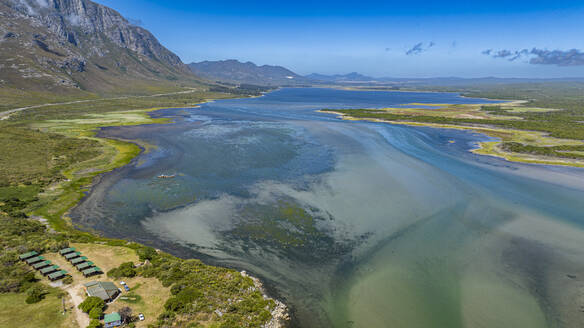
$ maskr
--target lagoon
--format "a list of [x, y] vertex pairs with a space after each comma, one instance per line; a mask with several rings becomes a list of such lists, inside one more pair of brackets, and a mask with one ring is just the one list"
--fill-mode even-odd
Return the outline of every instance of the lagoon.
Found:
[[[284, 88], [256, 98], [213, 101], [196, 108], [160, 110], [152, 115], [173, 118], [174, 124], [107, 128], [100, 131], [102, 136], [145, 141], [156, 148], [141, 155], [129, 165], [103, 176], [81, 203], [70, 213], [75, 223], [108, 236], [134, 239], [184, 257], [198, 257], [209, 263], [247, 270], [263, 279], [273, 294], [292, 306], [295, 327], [578, 327], [584, 324], [584, 169], [514, 163], [468, 152], [487, 137], [473, 132], [342, 120], [316, 111], [325, 108], [380, 108], [415, 103], [488, 103], [483, 99], [464, 98], [451, 93], [378, 92], [307, 88]], [[173, 179], [158, 179], [160, 174], [175, 175]]]

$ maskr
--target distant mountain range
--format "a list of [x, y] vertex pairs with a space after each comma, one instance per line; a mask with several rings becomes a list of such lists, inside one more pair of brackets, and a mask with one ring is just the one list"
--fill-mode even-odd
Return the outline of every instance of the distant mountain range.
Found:
[[0, 0], [0, 86], [42, 91], [55, 91], [67, 89], [77, 89], [95, 92], [113, 93], [137, 90], [146, 86], [165, 86], [174, 85], [180, 80], [197, 81], [179, 57], [161, 45], [155, 37], [148, 31], [131, 23], [114, 10], [88, 0]]
[[251, 62], [242, 62], [232, 59], [231, 60], [211, 61], [206, 61], [189, 64], [190, 69], [197, 75], [211, 80], [232, 83], [239, 83], [272, 86], [280, 86], [306, 84], [311, 83], [308, 79], [295, 73], [290, 70], [280, 66], [263, 65], [259, 66]]

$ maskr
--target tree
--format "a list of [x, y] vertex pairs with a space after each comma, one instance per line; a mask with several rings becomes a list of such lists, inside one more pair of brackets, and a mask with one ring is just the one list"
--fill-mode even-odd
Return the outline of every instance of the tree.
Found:
[[131, 308], [126, 306], [126, 307], [121, 308], [118, 312], [120, 314], [122, 321], [122, 323], [126, 324], [132, 321], [132, 310]]
[[92, 319], [87, 327], [88, 328], [101, 328], [103, 327], [102, 323], [98, 320], [96, 319]]
[[90, 310], [88, 314], [90, 319], [101, 319], [101, 318], [103, 315], [103, 309], [98, 307], [94, 307], [94, 308]]
[[83, 312], [88, 313], [93, 309], [96, 308], [103, 309], [105, 305], [104, 301], [101, 298], [93, 296], [91, 296], [86, 298], [83, 302], [79, 304], [78, 308], [82, 310]]
[[28, 290], [27, 295], [28, 295], [25, 301], [27, 304], [31, 304], [40, 302], [44, 297], [47, 293], [47, 292], [43, 287], [39, 285], [35, 285]]
[[128, 277], [130, 278], [136, 276], [137, 273], [134, 267], [134, 266], [133, 262], [126, 262], [121, 264], [118, 268], [111, 269], [111, 270], [106, 273], [110, 277], [117, 278], [124, 277]]

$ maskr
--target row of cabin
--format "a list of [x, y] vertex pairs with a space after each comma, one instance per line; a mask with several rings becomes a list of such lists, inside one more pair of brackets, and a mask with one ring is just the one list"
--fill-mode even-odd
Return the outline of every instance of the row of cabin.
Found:
[[89, 277], [95, 275], [103, 273], [99, 267], [95, 266], [93, 262], [89, 261], [87, 257], [82, 256], [81, 252], [77, 251], [72, 247], [63, 249], [58, 252], [81, 272], [85, 277]]
[[18, 255], [20, 259], [24, 261], [29, 265], [40, 272], [43, 276], [47, 276], [49, 280], [54, 281], [64, 278], [68, 275], [67, 271], [61, 270], [58, 265], [52, 265], [51, 261], [47, 260], [42, 256], [35, 251], [34, 251]]

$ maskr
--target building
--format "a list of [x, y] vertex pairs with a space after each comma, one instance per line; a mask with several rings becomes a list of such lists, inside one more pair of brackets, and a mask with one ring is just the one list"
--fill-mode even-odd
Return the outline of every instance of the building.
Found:
[[94, 263], [90, 261], [86, 262], [84, 262], [80, 264], [79, 263], [76, 267], [79, 271], [83, 271], [88, 269], [94, 266]]
[[19, 259], [22, 260], [24, 260], [35, 257], [39, 254], [35, 251], [31, 251], [31, 252], [24, 253], [19, 255]]
[[95, 266], [96, 267], [93, 267], [83, 270], [82, 273], [84, 276], [85, 277], [89, 277], [95, 275], [97, 275], [103, 273], [101, 269], [100, 268]]
[[45, 258], [42, 256], [37, 256], [35, 257], [29, 258], [25, 260], [27, 264], [31, 265], [40, 262], [45, 261]]
[[93, 296], [98, 297], [105, 301], [105, 302], [109, 302], [113, 300], [120, 294], [120, 290], [111, 282], [98, 282], [95, 281], [84, 284], [84, 288], [88, 296]]
[[80, 257], [74, 259], [70, 261], [72, 265], [77, 265], [86, 261], [88, 258], [84, 256]]
[[58, 252], [63, 256], [70, 253], [75, 252], [75, 248], [64, 248], [66, 249], [62, 249]]
[[71, 252], [73, 253], [69, 253], [65, 255], [64, 254], [65, 259], [69, 260], [70, 261], [73, 259], [80, 257], [81, 253], [79, 252]]
[[45, 261], [39, 262], [31, 266], [35, 269], [38, 270], [39, 270], [46, 267], [50, 265], [52, 265], [51, 261], [47, 260]]
[[110, 314], [106, 314], [104, 317], [105, 328], [120, 327], [122, 324], [121, 316], [118, 312], [114, 312]]
[[54, 272], [61, 269], [58, 267], [60, 266], [54, 265], [47, 267], [40, 270], [40, 273], [45, 276]]
[[48, 275], [48, 278], [52, 281], [58, 280], [64, 278], [67, 274], [67, 272], [63, 270], [62, 270], [55, 272]]

